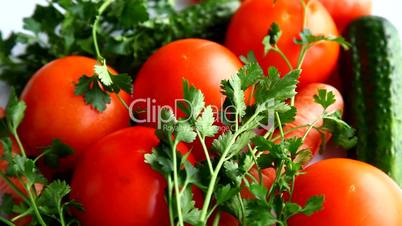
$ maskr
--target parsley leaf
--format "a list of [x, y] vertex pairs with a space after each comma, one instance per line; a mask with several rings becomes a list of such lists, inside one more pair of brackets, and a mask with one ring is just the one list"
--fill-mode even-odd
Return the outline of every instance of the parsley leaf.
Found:
[[339, 112], [335, 112], [331, 114], [324, 116], [323, 121], [324, 121], [323, 126], [323, 128], [327, 129], [333, 136], [332, 138], [335, 144], [339, 145], [340, 146], [345, 149], [350, 149], [354, 147], [357, 143], [358, 139], [355, 133], [355, 129], [354, 129], [341, 119], [341, 113]]
[[332, 91], [328, 92], [327, 90], [323, 89], [319, 89], [318, 92], [318, 94], [314, 95], [314, 101], [322, 106], [324, 109], [325, 110], [330, 106], [336, 102], [335, 96]]
[[263, 40], [264, 50], [264, 54], [267, 54], [273, 47], [273, 46], [277, 45], [278, 42], [282, 34], [282, 32], [278, 24], [274, 22], [275, 23], [272, 23], [268, 31], [268, 35], [265, 36]]
[[322, 41], [331, 41], [335, 42], [339, 44], [345, 49], [349, 49], [351, 45], [342, 37], [332, 36], [317, 35], [313, 35], [309, 29], [304, 29], [300, 34], [300, 38], [294, 40], [295, 43], [301, 45], [311, 44]]
[[106, 109], [106, 105], [110, 103], [111, 99], [108, 93], [104, 91], [102, 87], [100, 85], [97, 76], [94, 76], [90, 77], [85, 75], [80, 78], [78, 83], [76, 84], [75, 95], [83, 95], [85, 100], [86, 105], [87, 104], [91, 104], [93, 108], [100, 112], [104, 111]]
[[16, 131], [24, 116], [26, 105], [24, 102], [19, 100], [16, 94], [14, 89], [11, 89], [10, 94], [9, 100], [6, 109], [6, 116], [8, 123], [9, 129], [14, 133], [16, 133]]
[[74, 153], [73, 149], [67, 145], [63, 143], [58, 139], [54, 139], [51, 145], [43, 150], [45, 154], [44, 159], [45, 164], [53, 168], [57, 168], [59, 165], [59, 159], [65, 157]]
[[197, 129], [201, 134], [202, 136], [207, 137], [212, 137], [218, 132], [219, 128], [218, 126], [214, 125], [215, 117], [214, 119], [212, 108], [211, 106], [207, 106], [202, 113], [195, 123], [195, 125]]

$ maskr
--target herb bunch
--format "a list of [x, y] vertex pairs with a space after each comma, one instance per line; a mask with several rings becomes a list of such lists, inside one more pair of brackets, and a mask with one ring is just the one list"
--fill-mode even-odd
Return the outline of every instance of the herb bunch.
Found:
[[[115, 0], [112, 5], [105, 13], [99, 33], [99, 41], [105, 45], [101, 53], [108, 61], [109, 65], [118, 70], [134, 75], [138, 68], [156, 49], [169, 42], [183, 38], [196, 37], [217, 40], [222, 40], [224, 36], [223, 32], [231, 16], [239, 6], [240, 0], [208, 0], [196, 5], [177, 11], [170, 0]], [[49, 0], [46, 5], [37, 5], [33, 15], [24, 19], [24, 32], [13, 33], [5, 38], [0, 32], [0, 79], [14, 87], [18, 93], [22, 90], [29, 78], [41, 67], [54, 59], [70, 55], [94, 56], [91, 24], [98, 15], [98, 10], [104, 1], [75, 0], [71, 1], [57, 0]], [[20, 46], [25, 46], [21, 51], [16, 51]]]
[[[78, 224], [78, 221], [71, 215], [71, 207], [82, 209], [80, 205], [73, 200], [69, 200], [67, 196], [70, 192], [71, 188], [66, 181], [56, 180], [49, 182], [40, 171], [37, 164], [42, 158], [51, 165], [57, 165], [59, 157], [64, 157], [72, 153], [72, 149], [58, 140], [54, 140], [51, 146], [44, 148], [43, 153], [34, 159], [28, 157], [18, 135], [17, 129], [23, 118], [26, 106], [23, 101], [18, 100], [14, 90], [12, 90], [5, 113], [5, 117], [0, 121], [0, 139], [3, 151], [1, 159], [2, 164], [7, 164], [6, 170], [0, 172], [0, 177], [19, 197], [13, 197], [8, 194], [3, 194], [0, 209], [1, 213], [10, 217], [8, 219], [0, 215], [0, 222], [12, 226], [29, 216], [33, 216], [30, 220], [30, 225], [39, 225], [43, 226], [50, 225], [67, 225]], [[13, 138], [18, 147], [13, 149]]]
[[[337, 113], [326, 111], [336, 101], [333, 93], [320, 89], [314, 98], [316, 103], [321, 105], [324, 109], [321, 116], [317, 121], [324, 119], [324, 125], [316, 128], [315, 123], [304, 127], [309, 127], [303, 137], [285, 138], [284, 125], [295, 120], [296, 109], [292, 106], [304, 56], [309, 48], [318, 42], [325, 40], [336, 41], [348, 48], [348, 44], [342, 38], [314, 36], [306, 28], [295, 41], [302, 49], [297, 68], [290, 67], [290, 71], [282, 77], [275, 67], [269, 68], [266, 76], [252, 53], [247, 57], [241, 57], [245, 65], [231, 79], [222, 81], [221, 85], [222, 91], [226, 98], [223, 108], [230, 106], [233, 110], [228, 114], [214, 115], [212, 106], [206, 106], [203, 93], [183, 80], [184, 102], [178, 105], [186, 117], [178, 118], [168, 109], [163, 109], [160, 117], [161, 127], [156, 131], [161, 143], [154, 149], [152, 154], [145, 154], [145, 160], [155, 170], [164, 176], [168, 185], [166, 196], [169, 208], [171, 225], [205, 225], [212, 220], [213, 225], [219, 225], [221, 211], [228, 212], [237, 218], [241, 225], [286, 225], [289, 218], [297, 214], [310, 215], [321, 208], [325, 197], [313, 195], [303, 207], [292, 201], [295, 178], [300, 174], [304, 164], [311, 158], [311, 151], [300, 149], [309, 132], [314, 128], [321, 133], [336, 132], [335, 142], [345, 143], [352, 147], [355, 141], [353, 129], [342, 120]], [[196, 140], [202, 144], [206, 160], [193, 166], [188, 160], [189, 153], [182, 155], [177, 150], [177, 145], [182, 142], [192, 144]], [[263, 42], [267, 51], [276, 51], [288, 61], [277, 45], [282, 30], [274, 22]], [[263, 169], [271, 168], [275, 170], [277, 176], [270, 187], [263, 184]], [[204, 196], [201, 208], [197, 208], [193, 192], [195, 187], [202, 191]], [[219, 128], [216, 123], [218, 119], [229, 129], [218, 135]], [[206, 137], [214, 138], [211, 147], [206, 146]], [[252, 194], [252, 198], [242, 195], [248, 191]], [[279, 131], [279, 136], [275, 138], [275, 131]]]

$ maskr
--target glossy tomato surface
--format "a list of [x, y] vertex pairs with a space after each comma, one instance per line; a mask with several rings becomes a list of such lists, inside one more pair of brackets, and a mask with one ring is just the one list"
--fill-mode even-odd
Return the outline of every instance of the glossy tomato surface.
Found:
[[[21, 99], [25, 101], [27, 106], [24, 118], [18, 130], [22, 141], [29, 156], [37, 156], [43, 148], [50, 145], [53, 139], [58, 139], [70, 146], [74, 149], [75, 153], [63, 162], [62, 167], [71, 168], [75, 163], [76, 159], [81, 152], [90, 145], [109, 133], [128, 126], [129, 122], [129, 115], [127, 111], [119, 101], [115, 95], [111, 95], [111, 102], [103, 112], [99, 112], [91, 106], [86, 104], [83, 97], [74, 94], [75, 84], [83, 74], [93, 76], [96, 60], [85, 57], [77, 56], [70, 56], [55, 60], [49, 63], [36, 72], [23, 91]], [[129, 95], [125, 93], [121, 92], [123, 99], [129, 101]]]
[[327, 9], [332, 16], [336, 24], [341, 31], [352, 21], [357, 18], [363, 16], [371, 14], [372, 6], [372, 0], [335, 0], [337, 1], [331, 0], [319, 0]]
[[384, 173], [378, 169], [365, 163], [349, 159], [327, 159], [319, 162], [307, 168], [304, 174], [296, 178], [295, 189], [293, 198], [295, 202], [304, 205], [309, 197], [316, 195], [324, 195], [324, 205], [322, 210], [313, 214], [312, 216], [298, 215], [289, 220], [289, 225], [294, 226], [375, 226], [383, 225], [390, 226], [397, 226], [401, 225], [402, 219], [402, 192], [398, 185], [393, 181]]
[[[72, 190], [71, 197], [84, 205], [85, 211], [77, 214], [83, 225], [87, 225], [108, 226], [112, 225], [127, 226], [154, 226], [158, 225], [162, 226], [169, 225], [168, 207], [164, 198], [164, 191], [166, 184], [164, 178], [144, 162], [144, 154], [151, 152], [153, 147], [157, 146], [159, 141], [155, 134], [155, 130], [151, 128], [141, 127], [137, 126], [121, 130], [106, 136], [85, 152], [76, 169], [72, 181]], [[186, 147], [182, 146], [178, 149], [186, 152]]]
[[148, 114], [143, 114], [139, 117], [145, 120], [148, 125], [155, 126], [158, 118], [156, 111], [146, 106], [146, 102], [140, 101], [149, 98], [156, 101], [149, 104], [155, 107], [167, 106], [174, 107], [176, 100], [183, 99], [183, 89], [182, 82], [184, 78], [204, 93], [206, 104], [214, 105], [219, 108], [222, 105], [224, 98], [220, 91], [220, 86], [221, 80], [229, 78], [236, 73], [241, 66], [241, 63], [235, 55], [223, 46], [210, 41], [199, 39], [185, 39], [170, 43], [157, 51], [147, 60], [140, 70], [134, 83], [134, 99], [137, 103], [132, 105], [134, 110], [141, 109], [147, 111]]
[[[279, 47], [289, 59], [294, 68], [297, 64], [300, 47], [294, 43], [294, 39], [299, 36], [303, 26], [303, 9], [299, 0], [248, 0], [243, 3], [232, 19], [229, 26], [226, 39], [226, 46], [237, 55], [247, 55], [251, 50], [255, 53], [258, 60], [265, 70], [270, 66], [274, 66], [278, 68], [280, 72], [285, 73], [290, 70], [284, 60], [276, 53], [271, 51], [267, 56], [264, 56], [264, 47], [262, 43], [263, 38], [267, 33], [272, 23], [275, 22], [281, 27], [282, 34], [278, 44]], [[325, 82], [335, 68], [339, 53], [339, 45], [333, 42], [324, 41], [318, 44], [310, 49], [302, 66], [303, 71], [300, 80], [300, 86], [304, 86], [310, 83], [317, 82]], [[306, 24], [313, 34], [328, 35], [338, 35], [336, 25], [327, 11], [320, 2], [313, 0], [308, 0], [307, 5]]]

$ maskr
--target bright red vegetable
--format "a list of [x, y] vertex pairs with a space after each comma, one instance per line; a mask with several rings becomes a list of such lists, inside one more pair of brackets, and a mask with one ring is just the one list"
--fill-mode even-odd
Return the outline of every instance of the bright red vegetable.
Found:
[[[159, 141], [155, 134], [155, 130], [151, 128], [137, 126], [121, 130], [111, 134], [100, 140], [84, 153], [74, 173], [71, 185], [72, 189], [71, 197], [82, 203], [85, 209], [83, 213], [77, 212], [78, 217], [84, 225], [108, 226], [113, 225], [125, 226], [134, 225], [144, 226], [169, 225], [169, 211], [164, 196], [164, 190], [166, 187], [166, 182], [162, 176], [151, 168], [151, 166], [144, 162], [144, 154], [151, 152], [153, 147], [157, 146]], [[180, 145], [179, 148], [183, 153], [188, 150], [184, 145]], [[193, 161], [191, 156], [189, 161]]]
[[323, 209], [315, 213], [310, 217], [303, 215], [298, 215], [290, 219], [289, 226], [338, 226], [342, 225], [359, 226], [376, 226], [380, 225], [395, 226], [400, 225], [402, 221], [402, 191], [394, 181], [379, 169], [365, 163], [348, 159], [330, 159], [321, 161], [307, 168], [305, 173], [296, 178], [293, 200], [302, 205], [306, 204], [307, 199], [314, 195], [323, 195], [325, 199]]
[[[75, 150], [74, 154], [63, 160], [60, 168], [65, 170], [73, 167], [78, 156], [90, 145], [102, 137], [114, 131], [128, 126], [129, 122], [129, 115], [127, 111], [119, 101], [115, 95], [111, 95], [111, 102], [103, 112], [99, 112], [84, 102], [84, 98], [74, 94], [75, 84], [83, 74], [93, 76], [96, 60], [85, 57], [77, 56], [70, 56], [55, 60], [46, 65], [36, 72], [23, 91], [21, 99], [25, 101], [27, 106], [25, 116], [18, 130], [19, 134], [29, 156], [37, 156], [43, 148], [50, 145], [53, 139], [58, 139], [70, 146]], [[121, 91], [121, 95], [125, 101], [129, 101], [129, 95]]]
[[166, 105], [171, 107], [175, 107], [175, 101], [183, 98], [183, 91], [182, 80], [185, 79], [205, 94], [205, 102], [209, 105], [213, 105], [220, 109], [225, 97], [220, 93], [220, 86], [221, 80], [229, 78], [236, 73], [242, 64], [234, 54], [224, 47], [216, 43], [210, 41], [199, 39], [186, 39], [173, 42], [161, 48], [148, 59], [142, 67], [134, 83], [134, 100], [139, 102], [133, 106], [134, 110], [141, 109], [147, 109], [150, 117], [145, 114], [140, 114], [140, 118], [144, 119], [148, 118], [145, 123], [148, 125], [155, 126], [158, 119], [157, 115], [158, 111], [154, 111], [146, 107], [146, 103], [139, 100], [144, 100], [147, 98], [155, 99], [156, 102], [149, 103], [153, 106], [158, 107]]
[[[229, 26], [226, 38], [226, 46], [237, 55], [247, 55], [250, 50], [254, 51], [258, 60], [265, 70], [270, 66], [276, 66], [282, 74], [289, 71], [288, 66], [279, 54], [271, 51], [267, 56], [264, 56], [264, 47], [262, 43], [263, 38], [267, 33], [272, 23], [276, 22], [283, 32], [278, 44], [279, 47], [289, 59], [294, 68], [296, 67], [299, 54], [300, 46], [295, 44], [294, 40], [302, 30], [303, 24], [303, 9], [299, 0], [249, 0], [244, 2], [234, 16]], [[336, 65], [339, 53], [339, 45], [333, 42], [323, 41], [310, 49], [306, 56], [302, 67], [303, 71], [300, 80], [300, 87], [304, 86], [310, 83], [326, 81], [334, 69]], [[313, 0], [307, 1], [307, 10], [306, 19], [307, 27], [311, 30], [313, 34], [328, 35], [338, 35], [337, 29], [330, 15], [320, 2]]]

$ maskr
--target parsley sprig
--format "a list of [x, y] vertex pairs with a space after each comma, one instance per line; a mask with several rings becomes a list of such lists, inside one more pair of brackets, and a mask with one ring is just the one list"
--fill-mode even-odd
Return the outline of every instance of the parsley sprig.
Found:
[[[270, 67], [266, 76], [252, 53], [242, 59], [245, 65], [231, 79], [222, 81], [221, 85], [222, 91], [226, 98], [223, 108], [230, 106], [233, 110], [217, 117], [212, 111], [212, 107], [205, 105], [203, 92], [183, 80], [184, 103], [178, 104], [185, 116], [177, 119], [169, 109], [163, 109], [161, 113], [161, 127], [156, 131], [161, 143], [149, 154], [145, 154], [145, 161], [164, 176], [168, 183], [166, 196], [169, 208], [171, 225], [204, 225], [214, 215], [214, 225], [219, 225], [220, 213], [226, 211], [236, 217], [242, 225], [286, 225], [289, 218], [297, 214], [310, 215], [322, 208], [325, 196], [312, 196], [303, 207], [292, 201], [295, 179], [301, 172], [303, 165], [312, 158], [311, 150], [301, 148], [310, 131], [314, 129], [323, 134], [334, 131], [335, 141], [349, 148], [355, 144], [354, 130], [341, 119], [339, 113], [327, 112], [328, 107], [335, 103], [335, 94], [326, 90], [318, 90], [314, 100], [323, 107], [323, 112], [313, 123], [284, 131], [284, 125], [295, 120], [296, 110], [293, 106], [296, 88], [301, 71], [301, 66], [308, 49], [319, 41], [335, 41], [347, 47], [347, 43], [341, 38], [315, 36], [305, 29], [300, 33], [300, 40], [296, 38], [295, 43], [301, 45], [299, 61], [295, 69], [277, 45], [281, 35], [281, 29], [274, 22], [263, 41], [266, 52], [273, 51], [281, 55], [289, 66], [290, 71], [282, 77], [276, 68]], [[194, 166], [187, 159], [189, 154], [181, 155], [176, 148], [180, 142], [191, 143], [197, 139], [202, 145], [206, 160]], [[270, 188], [263, 184], [263, 169], [272, 168], [277, 174]], [[210, 148], [206, 145], [205, 138], [217, 136], [219, 128], [213, 123], [220, 120], [230, 129], [215, 138]], [[193, 187], [200, 189], [205, 194], [201, 209], [195, 206]], [[303, 137], [285, 138], [286, 134], [296, 129], [307, 128]], [[245, 190], [250, 191], [254, 198], [245, 198], [241, 193]], [[324, 119], [324, 125], [318, 128], [315, 124]], [[250, 96], [246, 97], [245, 90], [251, 90]], [[257, 176], [250, 171], [254, 169], [258, 170]], [[265, 130], [263, 136], [255, 132]], [[279, 136], [274, 136], [275, 131], [279, 131]]]
[[[26, 107], [25, 103], [18, 99], [13, 89], [8, 102], [5, 118], [0, 121], [1, 129], [1, 143], [3, 146], [3, 155], [0, 161], [6, 161], [7, 165], [6, 171], [0, 171], [0, 176], [22, 201], [17, 203], [10, 195], [4, 195], [2, 204], [0, 208], [4, 213], [16, 215], [9, 220], [0, 215], [0, 221], [8, 225], [15, 225], [16, 221], [27, 216], [32, 216], [31, 224], [44, 226], [57, 224], [63, 226], [78, 222], [70, 213], [70, 207], [81, 209], [80, 205], [74, 201], [66, 198], [70, 191], [70, 187], [65, 181], [55, 180], [49, 183], [41, 173], [36, 165], [39, 160], [45, 156], [53, 161], [62, 155], [67, 155], [73, 151], [66, 145], [57, 140], [53, 142], [52, 146], [45, 148], [44, 153], [33, 159], [27, 157], [24, 147], [20, 141], [17, 129], [23, 118]], [[18, 145], [18, 150], [12, 150], [12, 141], [10, 137], [13, 137]]]

